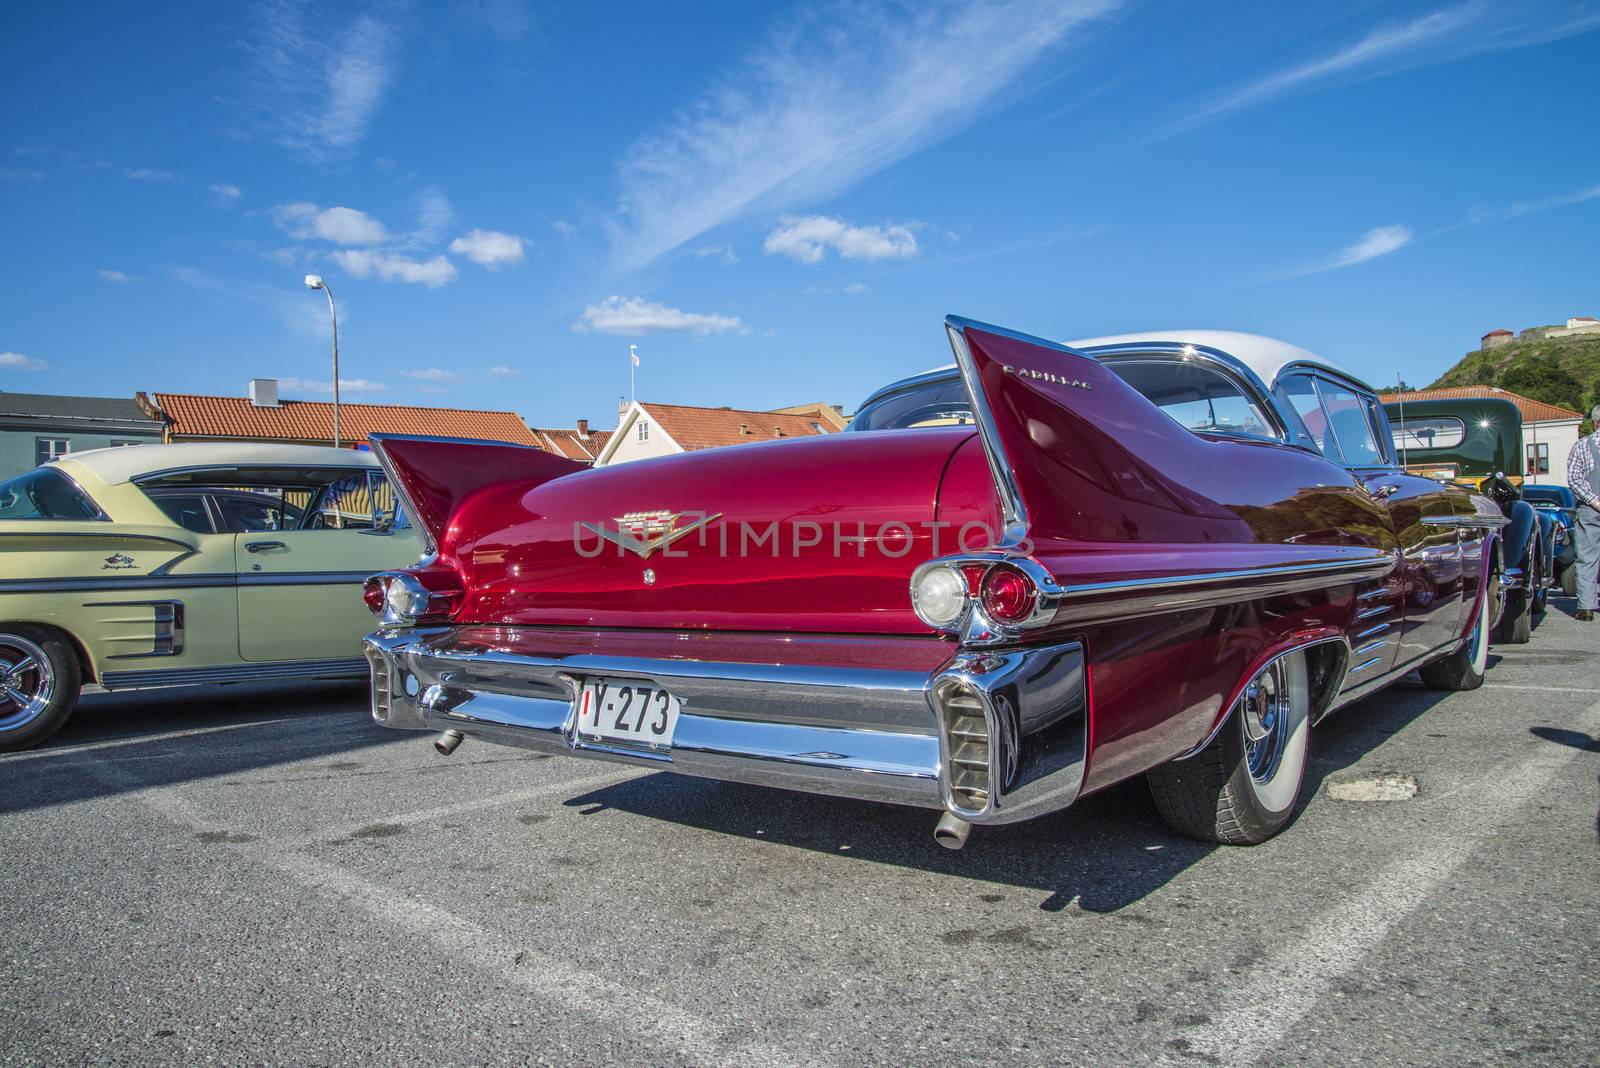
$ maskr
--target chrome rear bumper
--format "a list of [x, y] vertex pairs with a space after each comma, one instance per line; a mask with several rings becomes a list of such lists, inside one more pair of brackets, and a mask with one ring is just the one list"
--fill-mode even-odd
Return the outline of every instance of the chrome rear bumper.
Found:
[[[1075, 800], [1084, 778], [1087, 739], [1083, 655], [1078, 643], [957, 654], [935, 672], [828, 666], [756, 664], [576, 654], [512, 654], [458, 641], [453, 629], [378, 631], [363, 643], [372, 672], [373, 718], [396, 729], [447, 730], [541, 751], [622, 762], [692, 775], [837, 796], [947, 810], [974, 823], [1009, 823], [1065, 808]], [[683, 703], [670, 752], [584, 740], [576, 731], [575, 698], [586, 676], [648, 679]]]

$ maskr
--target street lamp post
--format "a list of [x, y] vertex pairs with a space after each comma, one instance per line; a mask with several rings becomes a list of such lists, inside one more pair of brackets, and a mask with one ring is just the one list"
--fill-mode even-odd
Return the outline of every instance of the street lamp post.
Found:
[[306, 275], [305, 284], [308, 289], [325, 291], [328, 300], [332, 333], [333, 383], [333, 447], [340, 448], [340, 428], [339, 364], [338, 357], [337, 320], [334, 299], [331, 289], [319, 275]]

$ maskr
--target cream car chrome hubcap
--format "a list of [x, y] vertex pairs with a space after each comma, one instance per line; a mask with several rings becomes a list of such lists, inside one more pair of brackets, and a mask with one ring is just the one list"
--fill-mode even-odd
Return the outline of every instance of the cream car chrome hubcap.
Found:
[[55, 679], [44, 650], [30, 640], [14, 635], [0, 635], [0, 732], [15, 730], [31, 722], [44, 712], [54, 694]]
[[1247, 686], [1241, 698], [1240, 717], [1245, 739], [1247, 763], [1251, 777], [1258, 782], [1267, 782], [1276, 773], [1288, 734], [1291, 719], [1290, 694], [1285, 663], [1281, 659], [1271, 664]]

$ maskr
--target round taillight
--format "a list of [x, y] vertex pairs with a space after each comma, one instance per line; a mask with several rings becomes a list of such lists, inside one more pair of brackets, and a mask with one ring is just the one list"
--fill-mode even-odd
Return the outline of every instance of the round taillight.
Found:
[[372, 613], [377, 614], [382, 613], [386, 598], [383, 579], [379, 577], [373, 577], [365, 581], [363, 592], [363, 601]]
[[1025, 620], [1033, 613], [1037, 599], [1036, 591], [1032, 582], [1021, 572], [1009, 567], [995, 567], [990, 570], [983, 580], [981, 597], [984, 609], [991, 619], [1001, 623], [1014, 624]]
[[949, 627], [959, 619], [965, 607], [967, 595], [966, 581], [959, 572], [949, 567], [937, 566], [924, 571], [913, 584], [912, 597], [914, 608], [925, 623], [937, 628]]

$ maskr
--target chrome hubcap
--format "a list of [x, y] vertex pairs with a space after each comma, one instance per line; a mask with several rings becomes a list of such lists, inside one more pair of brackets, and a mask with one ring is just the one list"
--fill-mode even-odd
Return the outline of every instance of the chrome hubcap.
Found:
[[0, 732], [17, 729], [31, 722], [44, 712], [54, 695], [55, 678], [43, 650], [30, 640], [14, 635], [0, 635]]
[[1244, 736], [1248, 769], [1253, 779], [1262, 783], [1272, 778], [1282, 757], [1292, 715], [1286, 665], [1281, 659], [1272, 663], [1251, 681], [1240, 698], [1239, 716]]

